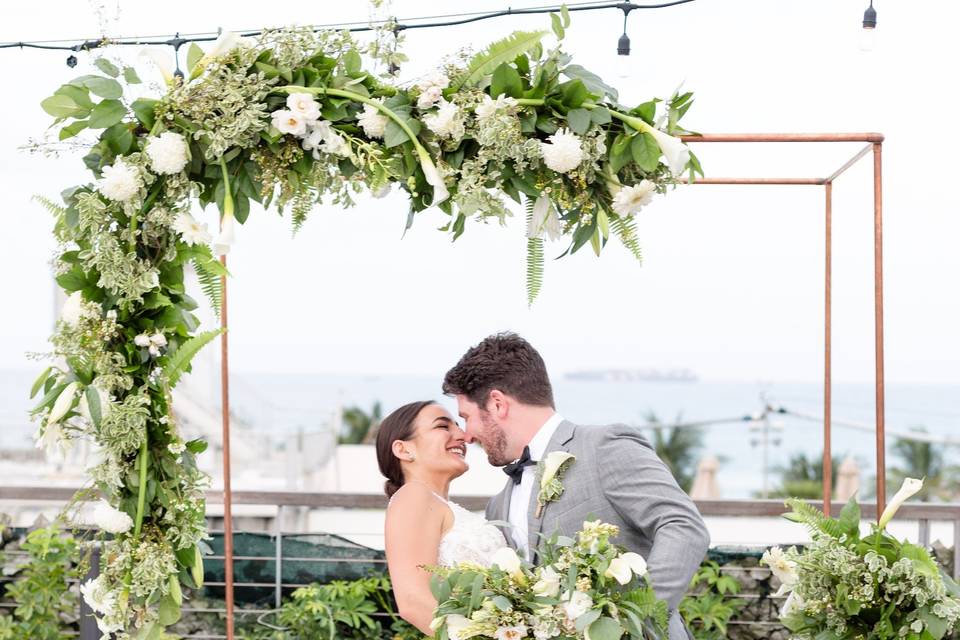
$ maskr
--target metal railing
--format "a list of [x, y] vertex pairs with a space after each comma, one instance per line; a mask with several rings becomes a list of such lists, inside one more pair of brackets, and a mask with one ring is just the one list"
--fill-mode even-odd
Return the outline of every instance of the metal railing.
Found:
[[[383, 495], [362, 494], [256, 491], [235, 491], [232, 496], [234, 505], [256, 505], [276, 508], [271, 535], [274, 540], [274, 553], [270, 556], [235, 555], [233, 561], [271, 561], [275, 563], [274, 582], [234, 582], [234, 588], [258, 588], [271, 587], [274, 591], [274, 606], [280, 608], [283, 590], [304, 586], [308, 583], [283, 582], [283, 562], [314, 563], [350, 563], [383, 564], [383, 559], [351, 557], [303, 557], [285, 556], [283, 550], [285, 537], [315, 533], [306, 531], [284, 531], [283, 524], [290, 509], [384, 509], [388, 503]], [[931, 522], [952, 522], [954, 555], [953, 578], [960, 578], [960, 553], [956, 552], [960, 538], [960, 503], [945, 504], [916, 503], [904, 505], [896, 515], [896, 520], [918, 522], [917, 540], [926, 547], [930, 544]], [[759, 518], [780, 516], [787, 510], [781, 500], [703, 500], [695, 502], [703, 517]], [[27, 502], [33, 504], [49, 502], [66, 502], [74, 496], [75, 489], [58, 487], [0, 487], [0, 513], [6, 501]], [[81, 615], [81, 640], [93, 640], [101, 637], [90, 615]], [[483, 511], [488, 497], [465, 496], [452, 498], [468, 510]], [[211, 614], [225, 614], [226, 608], [183, 607], [184, 613]], [[861, 504], [863, 519], [876, 519], [877, 511], [875, 504]], [[208, 505], [222, 504], [222, 491], [208, 491], [206, 497]], [[226, 635], [194, 634], [181, 636], [185, 638], [214, 640]], [[263, 615], [273, 609], [236, 609], [236, 613]], [[777, 624], [763, 621], [751, 621], [740, 623], [764, 627]], [[225, 555], [206, 556], [208, 560], [225, 561]], [[224, 582], [208, 581], [205, 586], [224, 587]], [[833, 503], [832, 512], [838, 513], [843, 504]], [[763, 568], [750, 567], [742, 571], [768, 571]], [[212, 528], [210, 533], [223, 533]], [[751, 594], [739, 594], [742, 599]], [[13, 556], [19, 552], [6, 552]], [[735, 571], [734, 567], [723, 571]]]

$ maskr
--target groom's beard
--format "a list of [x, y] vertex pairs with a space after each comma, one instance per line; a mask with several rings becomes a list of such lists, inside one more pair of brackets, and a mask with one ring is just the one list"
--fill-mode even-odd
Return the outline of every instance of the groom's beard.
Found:
[[505, 456], [508, 445], [506, 435], [502, 428], [488, 413], [481, 411], [479, 418], [483, 428], [482, 436], [479, 440], [481, 446], [484, 450], [488, 458], [488, 462], [493, 466], [501, 467], [513, 461]]

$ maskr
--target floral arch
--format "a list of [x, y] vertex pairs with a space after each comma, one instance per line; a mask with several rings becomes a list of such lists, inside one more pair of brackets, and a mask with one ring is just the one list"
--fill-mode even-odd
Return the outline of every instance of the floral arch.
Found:
[[[253, 42], [225, 33], [208, 52], [190, 47], [187, 78], [176, 78], [162, 58], [148, 54], [168, 85], [163, 97], [125, 100], [125, 92], [141, 82], [135, 69], [98, 58], [99, 74], [81, 76], [64, 85], [42, 103], [65, 140], [89, 129], [100, 133], [83, 159], [96, 181], [63, 191], [63, 205], [41, 199], [55, 217], [57, 283], [69, 294], [52, 340], [57, 363], [43, 371], [33, 386], [39, 443], [54, 450], [82, 437], [98, 443], [103, 461], [89, 471], [91, 483], [102, 496], [94, 519], [107, 534], [100, 577], [83, 586], [103, 631], [123, 637], [156, 638], [181, 615], [182, 588], [201, 583], [207, 479], [194, 460], [207, 445], [180, 437], [171, 405], [171, 392], [197, 352], [221, 331], [199, 331], [195, 302], [184, 288], [184, 268], [191, 263], [218, 313], [226, 269], [216, 256], [229, 251], [235, 225], [248, 218], [251, 201], [289, 211], [296, 229], [318, 201], [349, 207], [355, 194], [368, 190], [376, 197], [395, 185], [410, 195], [409, 227], [418, 212], [434, 205], [450, 216], [444, 228], [455, 240], [464, 232], [467, 218], [505, 218], [509, 213], [502, 196], [527, 205], [528, 291], [531, 303], [542, 282], [545, 238], [568, 240], [564, 256], [589, 244], [598, 256], [612, 234], [640, 259], [633, 215], [686, 172], [701, 173], [697, 160], [675, 134], [685, 133], [678, 123], [693, 101], [690, 93], [628, 107], [619, 106], [617, 92], [565, 54], [560, 45], [569, 20], [565, 11], [552, 17], [557, 45], [544, 47], [545, 32], [516, 32], [462, 63], [452, 63], [407, 88], [392, 85], [362, 68], [364, 50], [346, 34], [295, 29], [268, 31]], [[204, 206], [215, 202], [221, 216], [217, 238], [189, 213], [194, 199]]]

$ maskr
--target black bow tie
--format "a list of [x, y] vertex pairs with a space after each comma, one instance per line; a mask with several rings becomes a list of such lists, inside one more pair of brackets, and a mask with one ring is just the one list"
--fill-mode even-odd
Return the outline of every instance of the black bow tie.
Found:
[[508, 464], [503, 467], [503, 471], [513, 480], [514, 484], [520, 484], [524, 467], [537, 464], [537, 462], [532, 460], [530, 454], [529, 447], [525, 447], [521, 456], [517, 461]]

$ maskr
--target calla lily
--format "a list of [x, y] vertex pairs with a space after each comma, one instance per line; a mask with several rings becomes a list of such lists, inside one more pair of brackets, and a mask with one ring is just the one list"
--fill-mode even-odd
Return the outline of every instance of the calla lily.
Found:
[[59, 395], [47, 419], [47, 424], [51, 424], [59, 422], [69, 411], [73, 406], [77, 393], [80, 388], [80, 383], [75, 381], [67, 385]]
[[210, 50], [203, 55], [191, 71], [190, 79], [192, 79], [198, 76], [209, 63], [214, 59], [225, 55], [240, 44], [241, 39], [238, 33], [233, 32], [225, 31], [215, 40]]
[[221, 228], [219, 233], [213, 244], [213, 253], [218, 256], [226, 255], [230, 250], [235, 240], [235, 227], [236, 221], [231, 207], [229, 211], [225, 212], [221, 222]]
[[647, 564], [644, 558], [640, 554], [633, 552], [628, 552], [621, 554], [620, 559], [627, 563], [633, 573], [639, 577], [642, 577], [647, 574]]
[[531, 218], [528, 223], [527, 234], [527, 238], [537, 238], [541, 237], [545, 234], [553, 241], [557, 240], [562, 233], [561, 222], [552, 203], [548, 197], [544, 195], [540, 195], [535, 202], [533, 209]]
[[417, 151], [422, 170], [428, 183], [433, 187], [433, 200], [430, 206], [435, 206], [444, 201], [449, 197], [449, 192], [446, 187], [442, 177], [433, 162], [428, 152], [421, 146], [417, 145]]
[[904, 502], [921, 490], [923, 484], [923, 480], [911, 478], [905, 478], [901, 487], [888, 504], [881, 516], [878, 522], [878, 528], [883, 529], [889, 522]]
[[173, 58], [165, 52], [153, 47], [143, 49], [138, 56], [145, 62], [154, 66], [161, 74], [165, 83], [169, 87], [175, 83]]
[[648, 126], [645, 131], [655, 138], [660, 149], [667, 161], [667, 165], [674, 176], [682, 174], [690, 160], [690, 152], [687, 146], [678, 138], [665, 133], [653, 127]]
[[538, 581], [533, 585], [532, 590], [534, 594], [538, 596], [551, 598], [555, 597], [559, 594], [561, 577], [551, 566], [544, 568]]
[[622, 557], [618, 557], [611, 560], [609, 565], [604, 574], [607, 577], [614, 578], [620, 585], [626, 585], [632, 578], [632, 570], [626, 561]]
[[548, 454], [544, 461], [544, 470], [540, 485], [546, 485], [554, 479], [563, 465], [569, 461], [576, 458], [572, 454], [562, 451], [556, 451]]

